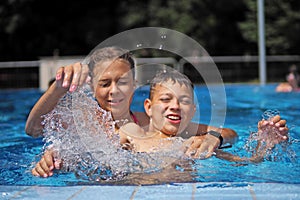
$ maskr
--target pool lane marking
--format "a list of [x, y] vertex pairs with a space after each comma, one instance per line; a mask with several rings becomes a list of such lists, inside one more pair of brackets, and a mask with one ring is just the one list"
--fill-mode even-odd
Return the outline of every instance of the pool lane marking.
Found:
[[76, 192], [71, 196], [66, 200], [70, 200], [79, 194], [84, 190], [86, 189], [86, 186], [83, 186], [81, 189]]
[[257, 200], [255, 193], [252, 187], [250, 186], [252, 185], [248, 185], [248, 188], [250, 193], [253, 200]]
[[192, 195], [191, 199], [194, 200], [195, 199], [195, 195], [197, 188], [195, 182], [192, 186], [193, 190], [192, 188]]
[[141, 186], [140, 184], [139, 186], [135, 187], [135, 188], [130, 197], [130, 200], [134, 200], [135, 195], [138, 191]]

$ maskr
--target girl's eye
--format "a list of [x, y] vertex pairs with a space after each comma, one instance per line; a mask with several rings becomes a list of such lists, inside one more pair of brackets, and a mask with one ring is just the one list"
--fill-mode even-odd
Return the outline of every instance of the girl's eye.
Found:
[[110, 86], [110, 82], [100, 82], [98, 83], [99, 87], [105, 87], [103, 88], [108, 87]]

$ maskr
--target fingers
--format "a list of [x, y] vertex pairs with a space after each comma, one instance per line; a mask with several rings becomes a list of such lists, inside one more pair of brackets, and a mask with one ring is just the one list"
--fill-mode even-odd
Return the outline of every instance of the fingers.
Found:
[[32, 169], [32, 174], [36, 176], [45, 177], [45, 178], [53, 175], [54, 164], [53, 161], [53, 152], [51, 151], [46, 151], [44, 155], [43, 155], [41, 159], [36, 165], [34, 169]]
[[32, 169], [32, 173], [34, 176], [43, 177], [45, 178], [53, 175], [53, 173], [48, 167], [44, 161], [43, 158], [42, 158], [40, 162], [37, 163], [34, 169]]
[[190, 141], [186, 144], [188, 148], [186, 151], [186, 155], [188, 155], [190, 157], [195, 157], [196, 153], [197, 153], [197, 149], [201, 146], [202, 140], [203, 139], [197, 138], [197, 139], [193, 137], [194, 138], [192, 138], [187, 141]]
[[81, 85], [87, 82], [89, 82], [90, 77], [88, 76], [89, 74], [89, 70], [88, 65], [84, 64], [81, 64], [81, 74], [79, 82], [79, 85]]
[[80, 64], [82, 63], [78, 62], [64, 67], [59, 68], [56, 73], [56, 80], [58, 84], [67, 89], [71, 92], [73, 92], [80, 86], [85, 83], [88, 78], [88, 74], [89, 70], [88, 65]]
[[[62, 87], [66, 88], [70, 88], [68, 89], [71, 90], [71, 87], [70, 87], [72, 80], [73, 76], [75, 77], [77, 77], [73, 75], [74, 71], [74, 68], [75, 64], [73, 65], [66, 66], [62, 69], [64, 70], [63, 73], [64, 74], [63, 78], [63, 82]], [[74, 85], [73, 88], [74, 90]]]
[[193, 158], [205, 159], [210, 157], [215, 154], [214, 153], [214, 152], [219, 143], [219, 139], [215, 137], [207, 134], [203, 137], [194, 137], [193, 140], [187, 143], [189, 145], [187, 151], [186, 150], [186, 155]]
[[[198, 148], [196, 153], [195, 156], [196, 158], [205, 159], [209, 158], [210, 157], [214, 154], [215, 148], [215, 146], [210, 144], [206, 144], [202, 144], [200, 148]], [[205, 143], [205, 141], [203, 142]]]
[[286, 125], [286, 120], [281, 120], [275, 123], [276, 128], [277, 127], [285, 127]]
[[279, 115], [277, 115], [275, 116], [269, 120], [264, 120], [264, 119], [258, 122], [258, 126], [259, 128], [264, 127], [268, 125], [275, 125], [277, 127], [285, 127], [286, 125], [286, 120], [282, 120]]
[[43, 160], [43, 162], [44, 160], [43, 165], [45, 165], [45, 169], [46, 167], [50, 170], [49, 171], [54, 169], [53, 158], [53, 156], [52, 151], [46, 151], [41, 161], [40, 162]]
[[277, 115], [271, 118], [271, 122], [273, 122], [275, 124], [280, 121], [280, 117], [281, 116]]
[[263, 120], [259, 121], [258, 126], [258, 132], [265, 141], [268, 141], [273, 144], [276, 144], [280, 142], [288, 139], [288, 128], [286, 125], [286, 120], [281, 119], [279, 115], [277, 115], [267, 120]]
[[80, 83], [80, 80], [82, 68], [80, 63], [74, 63], [76, 64], [67, 67], [66, 70], [69, 70], [66, 72], [70, 73], [70, 76], [66, 77], [69, 79], [67, 79], [67, 83], [70, 83], [70, 87], [69, 90], [70, 92], [74, 92], [77, 88]]

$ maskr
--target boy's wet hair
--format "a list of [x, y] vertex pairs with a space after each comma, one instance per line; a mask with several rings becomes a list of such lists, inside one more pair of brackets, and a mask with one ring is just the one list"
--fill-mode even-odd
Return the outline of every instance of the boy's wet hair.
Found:
[[192, 91], [192, 95], [194, 95], [193, 92], [194, 86], [193, 84], [187, 76], [175, 70], [162, 70], [164, 71], [159, 71], [155, 76], [150, 83], [150, 88], [149, 99], [152, 99], [154, 91], [155, 91], [155, 87], [157, 84], [161, 84], [170, 81], [172, 81], [173, 84], [178, 83], [180, 84], [180, 86], [184, 85]]
[[102, 62], [120, 59], [123, 59], [129, 62], [131, 71], [132, 71], [134, 78], [134, 74], [135, 62], [129, 51], [121, 48], [119, 47], [113, 46], [111, 47], [106, 47], [95, 50], [92, 54], [89, 61], [89, 65], [88, 63], [90, 73], [92, 73], [94, 68], [97, 63]]

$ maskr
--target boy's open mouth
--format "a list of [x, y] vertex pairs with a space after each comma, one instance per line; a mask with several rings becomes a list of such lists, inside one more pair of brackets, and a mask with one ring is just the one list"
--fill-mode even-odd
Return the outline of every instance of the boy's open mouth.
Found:
[[165, 117], [171, 122], [174, 123], [180, 123], [181, 119], [181, 116], [179, 115], [174, 114], [170, 114]]

